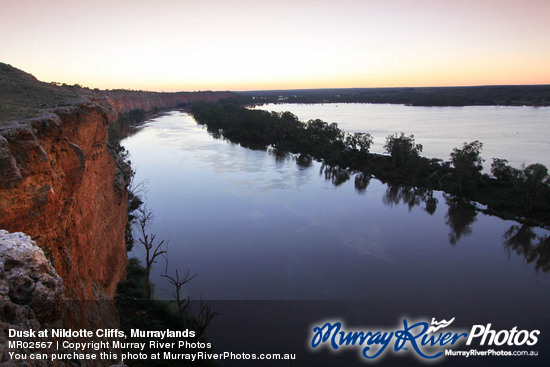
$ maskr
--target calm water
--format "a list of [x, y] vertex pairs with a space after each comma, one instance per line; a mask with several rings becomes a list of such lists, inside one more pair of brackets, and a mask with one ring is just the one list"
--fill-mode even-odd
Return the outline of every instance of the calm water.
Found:
[[333, 104], [268, 104], [257, 108], [278, 112], [290, 111], [303, 121], [318, 118], [330, 123], [336, 122], [342, 130], [353, 132], [369, 132], [374, 138], [373, 152], [382, 153], [386, 137], [396, 132], [403, 132], [407, 134], [414, 134], [417, 142], [423, 144], [424, 149], [422, 155], [447, 160], [453, 148], [462, 147], [462, 143], [478, 140], [484, 143], [482, 157], [486, 159], [485, 166], [487, 173], [493, 158], [506, 158], [513, 166], [518, 167], [522, 164], [542, 163], [550, 168], [550, 108], [513, 107], [505, 106], [430, 107], [413, 107], [402, 105], [380, 104]]
[[[169, 268], [199, 274], [186, 288], [192, 299], [245, 300], [369, 300], [405, 304], [412, 300], [459, 305], [497, 305], [512, 298], [521, 309], [534, 305], [549, 307], [550, 276], [541, 269], [549, 267], [548, 252], [536, 253], [537, 245], [548, 234], [546, 230], [522, 228], [517, 223], [473, 212], [451, 203], [439, 192], [433, 194], [438, 202], [434, 214], [427, 213], [426, 203], [409, 191], [391, 188], [373, 179], [364, 191], [355, 190], [353, 178], [337, 187], [326, 180], [317, 163], [307, 169], [299, 168], [292, 159], [278, 160], [267, 152], [250, 150], [212, 137], [186, 113], [172, 112], [148, 122], [142, 130], [123, 141], [137, 170], [136, 182], [147, 180], [146, 202], [156, 217], [150, 231], [169, 241]], [[165, 268], [161, 259], [154, 269], [154, 280], [157, 284], [157, 297], [170, 297], [170, 288], [159, 274]], [[143, 258], [143, 252], [136, 248], [135, 254]]]
[[[430, 205], [429, 194], [387, 186], [372, 178], [365, 190], [356, 190], [353, 178], [337, 187], [326, 180], [319, 163], [302, 170], [290, 159], [278, 160], [267, 152], [249, 150], [212, 137], [186, 113], [173, 112], [148, 122], [141, 131], [123, 141], [137, 169], [136, 182], [147, 180], [147, 204], [156, 217], [149, 231], [168, 241], [169, 273], [190, 271], [199, 275], [185, 288], [192, 300], [208, 299], [213, 310], [219, 313], [208, 329], [208, 336], [214, 341], [215, 351], [298, 353], [297, 366], [365, 366], [356, 352], [312, 353], [306, 346], [312, 327], [328, 320], [338, 320], [365, 331], [377, 326], [392, 327], [402, 322], [401, 317], [427, 320], [456, 318], [455, 326], [469, 329], [472, 325], [492, 323], [494, 329], [541, 330], [540, 340], [535, 349], [541, 354], [536, 361], [500, 357], [483, 359], [481, 364], [503, 366], [532, 365], [548, 366], [550, 362], [550, 320], [548, 313], [550, 300], [550, 241], [548, 231], [520, 226], [514, 222], [475, 213], [436, 192], [437, 206]], [[157, 298], [173, 298], [172, 289], [160, 275], [165, 263], [160, 258], [153, 271]], [[406, 358], [385, 358], [381, 365], [409, 367], [421, 363], [409, 354]], [[441, 366], [471, 366], [471, 358], [448, 358]], [[227, 361], [227, 366], [242, 366], [242, 361]], [[137, 248], [133, 254], [143, 259], [144, 251]]]

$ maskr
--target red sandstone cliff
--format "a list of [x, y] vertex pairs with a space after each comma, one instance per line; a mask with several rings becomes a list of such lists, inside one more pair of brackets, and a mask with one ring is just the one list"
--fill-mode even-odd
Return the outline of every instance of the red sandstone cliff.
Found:
[[200, 93], [162, 93], [113, 91], [99, 93], [95, 92], [77, 105], [53, 109], [50, 113], [42, 117], [8, 124], [0, 128], [0, 228], [11, 232], [20, 231], [29, 234], [44, 251], [59, 275], [63, 278], [66, 297], [72, 299], [112, 298], [117, 284], [124, 274], [126, 259], [124, 232], [127, 216], [127, 196], [126, 187], [116, 183], [117, 162], [106, 146], [108, 125], [116, 119], [119, 113], [138, 108], [146, 110], [171, 107], [199, 100], [210, 101], [229, 96], [229, 93], [204, 92]]
[[80, 299], [91, 298], [104, 292], [108, 296], [113, 296], [117, 282], [123, 274], [126, 255], [122, 234], [124, 230], [126, 209], [126, 193], [122, 191], [116, 192], [113, 185], [115, 163], [106, 146], [108, 120], [106, 112], [99, 106], [89, 104], [55, 110], [55, 114], [32, 120], [2, 131], [4, 156], [8, 155], [10, 177], [3, 177], [3, 187], [0, 191], [0, 227], [12, 231], [21, 231], [30, 235], [45, 252], [64, 281], [67, 296]]
[[102, 91], [98, 93], [97, 92], [90, 95], [90, 100], [102, 105], [110, 111], [117, 113], [124, 113], [134, 109], [142, 109], [146, 111], [152, 110], [156, 108], [161, 109], [171, 108], [183, 105], [198, 101], [213, 102], [223, 98], [231, 97], [232, 93], [228, 92], [183, 92], [169, 93], [147, 92], [121, 91]]
[[[7, 352], [8, 329], [24, 330], [54, 327], [111, 329], [120, 327], [114, 303], [101, 300], [112, 300], [118, 283], [124, 275], [127, 258], [124, 234], [127, 218], [127, 184], [131, 174], [130, 168], [107, 143], [109, 126], [117, 120], [120, 114], [135, 109], [149, 110], [176, 107], [195, 101], [212, 101], [230, 96], [230, 93], [201, 92], [197, 93], [165, 93], [122, 91], [100, 91], [72, 86], [57, 86], [40, 82], [30, 75], [0, 62], [0, 365], [20, 365], [19, 361], [10, 361]], [[82, 365], [106, 365], [108, 361], [89, 362]], [[40, 362], [27, 361], [28, 366], [46, 365]], [[32, 237], [33, 242], [23, 233], [7, 233], [12, 232], [24, 232]], [[74, 365], [70, 362], [47, 365]], [[20, 352], [37, 352], [23, 348]]]

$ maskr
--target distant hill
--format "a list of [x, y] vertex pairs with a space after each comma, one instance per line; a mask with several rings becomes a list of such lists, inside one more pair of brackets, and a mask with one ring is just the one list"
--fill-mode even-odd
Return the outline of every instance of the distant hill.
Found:
[[380, 103], [403, 104], [417, 106], [462, 106], [473, 105], [550, 106], [550, 85], [513, 86], [444, 87], [402, 88], [364, 88], [342, 89], [312, 89], [257, 91], [237, 92], [242, 99], [247, 99], [254, 103], [275, 103], [279, 102], [292, 103], [323, 103], [332, 102], [355, 103]]
[[34, 117], [42, 114], [46, 108], [62, 105], [80, 99], [80, 95], [78, 91], [79, 87], [66, 85], [62, 86], [54, 85], [39, 81], [33, 76], [7, 64], [0, 62], [0, 121], [7, 121], [17, 119]]

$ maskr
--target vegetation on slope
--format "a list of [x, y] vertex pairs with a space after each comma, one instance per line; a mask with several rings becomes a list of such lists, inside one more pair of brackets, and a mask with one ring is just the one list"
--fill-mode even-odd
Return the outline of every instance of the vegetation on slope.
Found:
[[[131, 335], [131, 330], [136, 329], [152, 331], [179, 330], [199, 330], [198, 320], [186, 313], [185, 320], [181, 319], [178, 313], [176, 301], [147, 300], [146, 271], [139, 263], [137, 259], [131, 258], [127, 267], [127, 279], [119, 283], [115, 300], [116, 306], [120, 316], [121, 328], [127, 335]], [[161, 358], [166, 351], [176, 354], [203, 352], [212, 352], [207, 348], [202, 348], [197, 344], [197, 348], [178, 347], [178, 341], [186, 341], [190, 343], [200, 343], [200, 345], [208, 345], [207, 340], [203, 337], [191, 337], [184, 339], [167, 338], [158, 341], [165, 343], [175, 343], [174, 348], [168, 348], [158, 349], [150, 347], [151, 338], [132, 338], [131, 341], [146, 343], [146, 348], [142, 352], [148, 355], [147, 359], [124, 361], [129, 366], [217, 366], [212, 360], [199, 360], [192, 362], [188, 360], [177, 360], [155, 359], [151, 356], [160, 352]]]
[[33, 76], [6, 64], [0, 62], [0, 122], [39, 116], [44, 113], [47, 108], [53, 107], [65, 104], [79, 99], [78, 86], [59, 85], [46, 83], [39, 81]]

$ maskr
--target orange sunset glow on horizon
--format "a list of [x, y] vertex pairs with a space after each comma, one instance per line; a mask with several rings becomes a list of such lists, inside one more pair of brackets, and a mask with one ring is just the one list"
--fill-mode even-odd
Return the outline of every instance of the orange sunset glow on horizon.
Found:
[[288, 89], [315, 88], [398, 87], [533, 84], [550, 84], [550, 21], [550, 2], [543, 0], [509, 1], [478, 1], [394, 0], [288, 1], [218, 0], [192, 1], [162, 0], [155, 2], [138, 0], [104, 1], [66, 1], [1, 0], [0, 20], [0, 60], [32, 74], [40, 80], [84, 85], [91, 88], [110, 89], [118, 88], [163, 91]]

